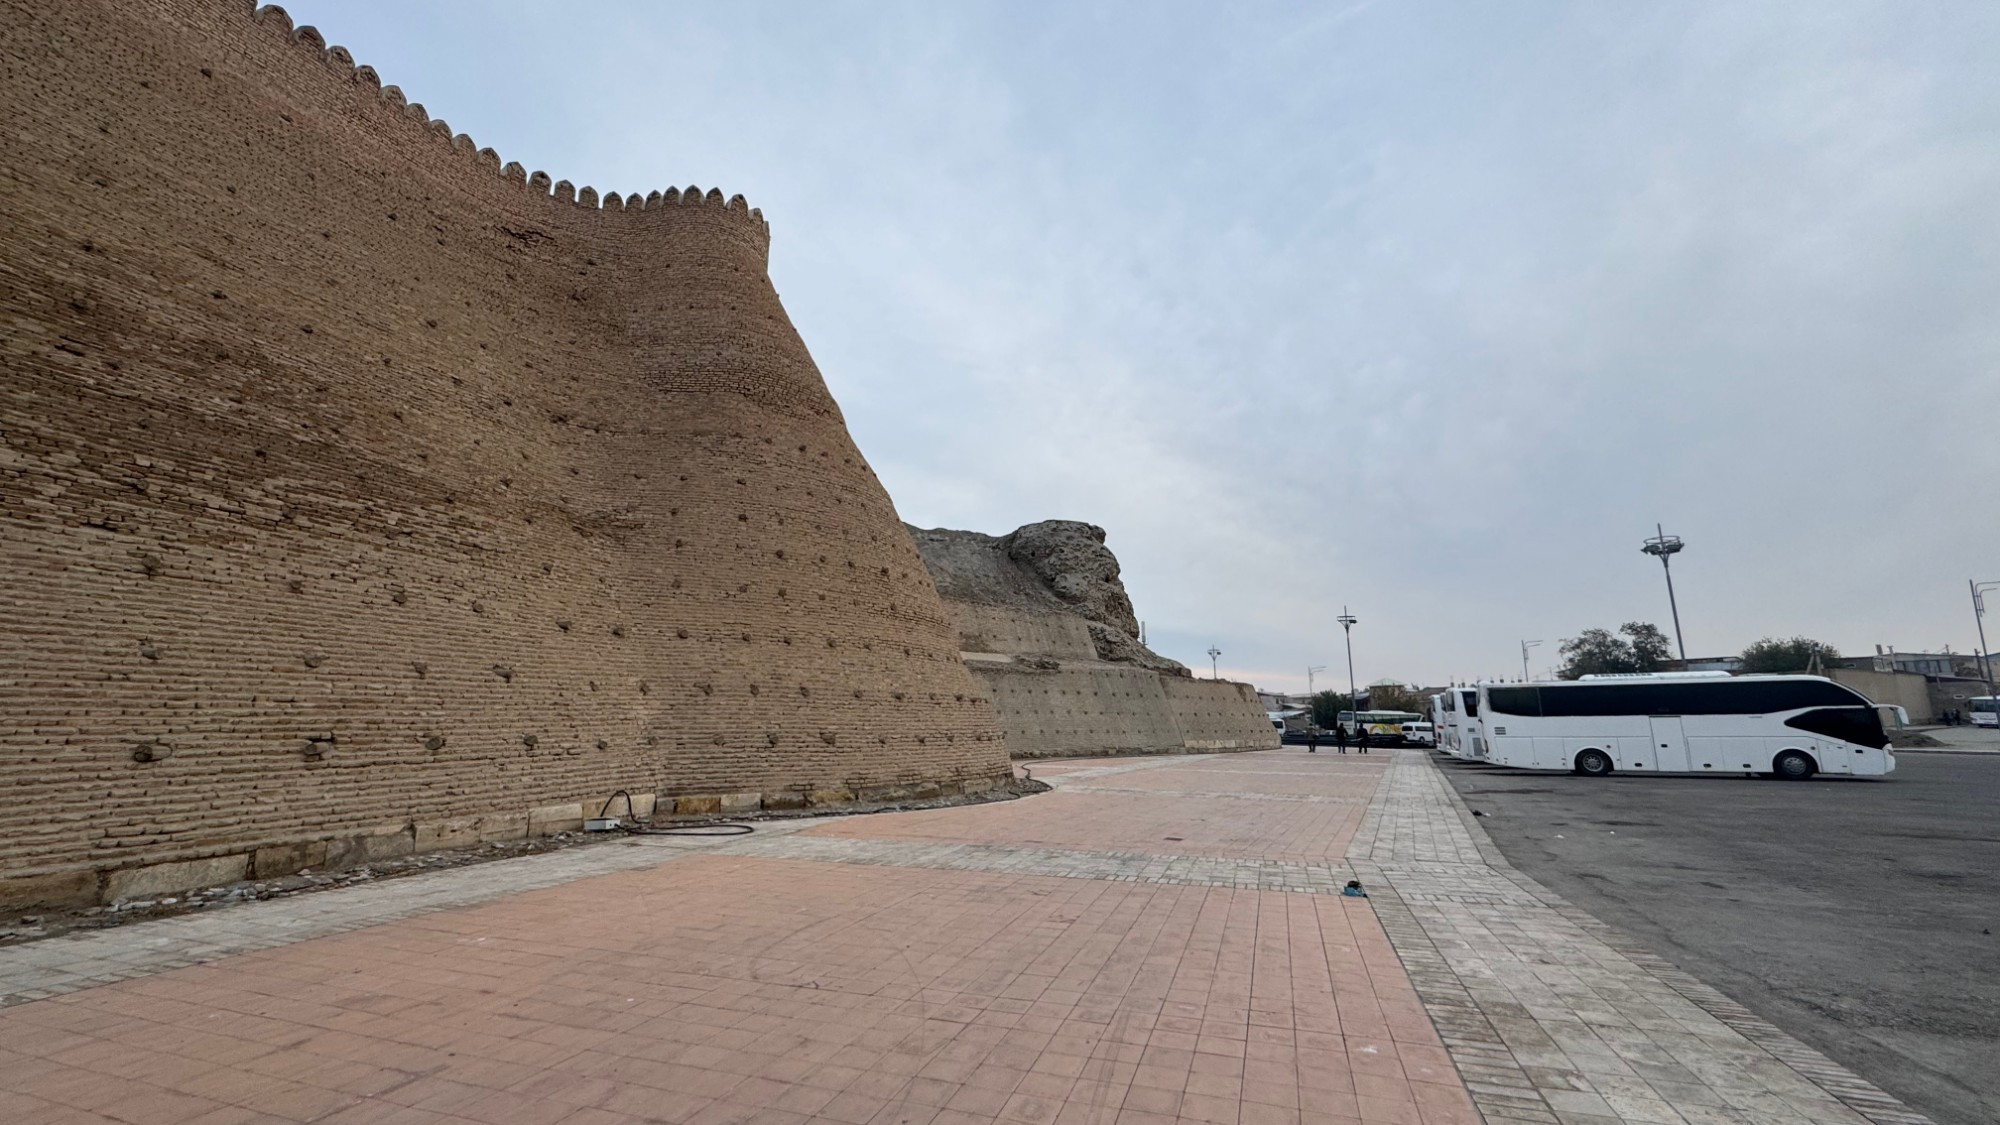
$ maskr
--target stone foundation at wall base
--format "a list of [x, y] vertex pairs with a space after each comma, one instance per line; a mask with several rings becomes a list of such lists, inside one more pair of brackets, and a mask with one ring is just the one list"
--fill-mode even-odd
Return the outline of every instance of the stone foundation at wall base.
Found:
[[1014, 778], [1009, 775], [838, 788], [802, 788], [777, 791], [671, 796], [631, 792], [629, 810], [624, 799], [597, 797], [510, 814], [476, 815], [422, 823], [386, 824], [349, 836], [256, 844], [173, 860], [32, 874], [0, 879], [0, 917], [43, 910], [73, 909], [151, 899], [239, 881], [275, 879], [305, 871], [337, 871], [414, 854], [582, 831], [584, 820], [603, 814], [621, 819], [708, 818], [800, 810], [863, 811], [886, 804], [974, 796], [1012, 787]]
[[804, 810], [855, 811], [900, 802], [945, 800], [988, 793], [1012, 787], [1014, 780], [1010, 775], [863, 785], [837, 788], [796, 788], [758, 793], [661, 795], [661, 814], [677, 818], [709, 818]]

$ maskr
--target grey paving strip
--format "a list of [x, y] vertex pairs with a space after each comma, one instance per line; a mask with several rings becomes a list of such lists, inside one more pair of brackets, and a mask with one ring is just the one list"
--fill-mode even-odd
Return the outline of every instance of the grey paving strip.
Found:
[[1207, 790], [1166, 789], [1086, 784], [1072, 784], [1061, 787], [1067, 792], [1095, 792], [1182, 798], [1222, 798], [1242, 800], [1336, 804], [1368, 804], [1368, 798], [1293, 794], [1276, 794]]
[[1546, 1125], [1674, 1125], [1930, 1125], [1926, 1118], [1510, 867], [1423, 750], [1399, 753], [1354, 838], [1347, 859], [1370, 890], [1376, 913], [1487, 1122]]
[[[442, 910], [480, 904], [514, 894], [624, 870], [647, 867], [736, 842], [734, 837], [634, 837], [618, 842], [606, 842], [315, 892], [212, 908], [201, 912], [95, 930], [78, 931], [41, 941], [0, 947], [0, 1008], [16, 1004]], [[786, 836], [818, 821], [802, 820], [760, 826], [759, 836]]]
[[734, 855], [880, 866], [968, 871], [1097, 880], [1231, 888], [1314, 894], [1337, 894], [1353, 875], [1345, 866], [1321, 863], [1126, 852], [1035, 848], [1010, 845], [924, 842], [797, 836], [784, 839], [745, 842], [722, 850]]
[[[1062, 788], [1072, 782], [1127, 773], [1213, 760], [1217, 755], [1182, 754], [1143, 759], [1136, 761], [1053, 774], [1035, 780], [1041, 780], [1055, 788]], [[1032, 761], [1025, 761], [1020, 764], [1026, 769], [1032, 771], [1038, 763]]]

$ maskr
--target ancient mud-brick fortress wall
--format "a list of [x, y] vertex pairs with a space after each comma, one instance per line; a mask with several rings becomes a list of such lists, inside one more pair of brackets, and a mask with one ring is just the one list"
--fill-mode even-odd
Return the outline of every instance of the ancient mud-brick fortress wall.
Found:
[[1260, 749], [1278, 745], [1277, 735], [1250, 684], [1192, 678], [1185, 666], [1154, 654], [1137, 640], [1138, 624], [1102, 528], [1073, 521], [1044, 521], [998, 537], [963, 531], [913, 529], [918, 549], [937, 584], [967, 666], [989, 691], [1010, 752], [1016, 758], [1129, 753]]
[[962, 791], [996, 785], [1010, 770], [988, 700], [964, 667], [932, 582], [766, 278], [767, 224], [741, 199], [695, 189], [599, 198], [482, 150], [278, 11], [229, 0], [0, 0], [0, 798], [0, 900], [91, 899], [571, 826], [620, 788], [696, 811]]

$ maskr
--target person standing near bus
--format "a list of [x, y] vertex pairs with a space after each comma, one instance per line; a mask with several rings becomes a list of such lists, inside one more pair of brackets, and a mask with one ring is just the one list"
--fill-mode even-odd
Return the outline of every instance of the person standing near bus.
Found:
[[1337, 721], [1334, 730], [1335, 744], [1341, 754], [1347, 754], [1347, 742], [1345, 725]]
[[1368, 726], [1360, 723], [1357, 739], [1357, 745], [1360, 753], [1365, 754], [1369, 753], [1370, 735]]
[[1308, 738], [1308, 753], [1316, 753], [1319, 742], [1320, 732], [1316, 725], [1309, 725], [1307, 730]]

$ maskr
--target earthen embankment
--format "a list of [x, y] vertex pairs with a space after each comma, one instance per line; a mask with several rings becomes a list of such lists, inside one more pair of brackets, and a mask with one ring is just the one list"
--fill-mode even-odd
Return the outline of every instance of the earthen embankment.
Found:
[[1011, 755], [1018, 758], [1104, 754], [1253, 749], [1277, 746], [1277, 735], [1249, 684], [1192, 678], [1185, 666], [1154, 653], [1138, 640], [1139, 623], [1102, 528], [1072, 521], [1044, 521], [998, 537], [968, 531], [912, 529], [918, 549], [936, 582], [968, 667], [989, 691]]

